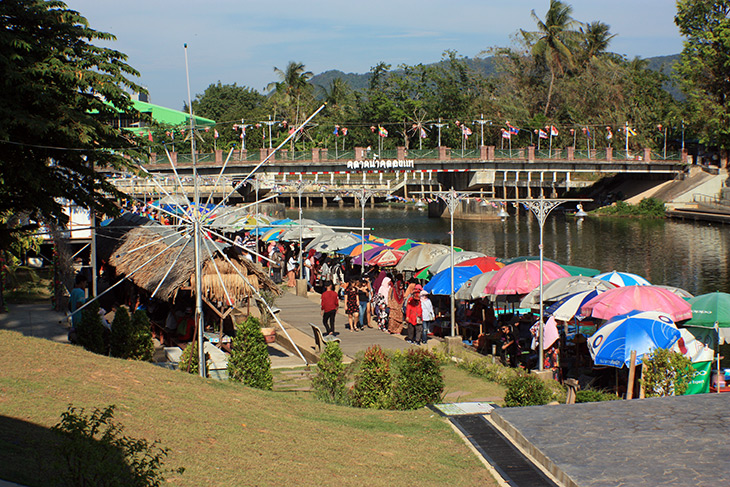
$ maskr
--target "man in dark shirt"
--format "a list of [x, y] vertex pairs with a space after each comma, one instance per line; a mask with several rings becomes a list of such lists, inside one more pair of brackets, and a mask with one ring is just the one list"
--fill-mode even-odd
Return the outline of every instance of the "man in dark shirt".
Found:
[[335, 330], [335, 319], [336, 313], [339, 307], [339, 299], [333, 288], [333, 284], [330, 282], [326, 282], [326, 289], [321, 296], [321, 305], [322, 321], [326, 331], [325, 335], [333, 335]]

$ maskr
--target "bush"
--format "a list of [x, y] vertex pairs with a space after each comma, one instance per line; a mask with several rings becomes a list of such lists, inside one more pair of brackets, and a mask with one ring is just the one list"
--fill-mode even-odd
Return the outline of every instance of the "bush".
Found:
[[[197, 341], [190, 342], [183, 352], [178, 367], [179, 370], [192, 374], [199, 374], [199, 354]], [[207, 365], [210, 359], [208, 353], [205, 353], [206, 367], [206, 377], [209, 377], [209, 373]]]
[[112, 357], [127, 358], [128, 354], [129, 344], [128, 344], [131, 333], [131, 319], [128, 311], [126, 307], [121, 306], [116, 310], [112, 324], [110, 346], [110, 354]]
[[[162, 485], [164, 481], [163, 462], [169, 450], [160, 448], [157, 441], [151, 443], [144, 439], [137, 439], [123, 435], [123, 426], [113, 421], [113, 404], [102, 411], [96, 408], [88, 415], [83, 408], [77, 409], [71, 406], [62, 415], [61, 421], [51, 429], [59, 436], [58, 455], [64, 460], [53, 466], [52, 477], [59, 485], [130, 486], [140, 487]], [[180, 468], [175, 471], [181, 473], [185, 470]]]
[[356, 406], [365, 408], [382, 409], [389, 409], [391, 405], [392, 383], [392, 376], [390, 368], [390, 361], [378, 345], [373, 345], [366, 350], [360, 370], [355, 380], [355, 384], [353, 390], [353, 401]]
[[576, 392], [576, 398], [575, 402], [579, 403], [598, 402], [616, 400], [620, 398], [615, 394], [593, 389], [587, 389], [585, 390], [580, 390]]
[[260, 328], [260, 321], [253, 317], [248, 317], [244, 322], [237, 325], [236, 334], [232, 342], [230, 355], [228, 361], [228, 371], [229, 379], [240, 382], [250, 387], [267, 390], [271, 390], [273, 386], [273, 379], [271, 371], [271, 364], [266, 343]]
[[81, 311], [82, 317], [76, 328], [76, 339], [81, 346], [87, 350], [99, 354], [106, 355], [107, 351], [105, 335], [108, 331], [102, 323], [99, 313], [99, 306], [98, 301], [94, 301]]
[[337, 342], [331, 341], [326, 344], [325, 349], [321, 355], [317, 365], [317, 372], [312, 381], [312, 385], [315, 395], [318, 399], [328, 403], [341, 404], [346, 404], [348, 401], [346, 385], [347, 381], [345, 367], [342, 362], [343, 354]]
[[491, 358], [486, 357], [468, 361], [464, 360], [456, 366], [468, 371], [471, 374], [501, 385], [507, 385], [511, 380], [520, 375], [518, 370], [510, 367], [507, 367], [499, 363], [492, 363]]
[[638, 205], [630, 205], [623, 201], [617, 201], [612, 205], [598, 209], [596, 212], [600, 214], [616, 216], [636, 216], [654, 218], [660, 218], [665, 216], [666, 211], [665, 204], [660, 200], [653, 198], [645, 198], [640, 201]]
[[644, 385], [646, 397], [675, 396], [683, 395], [686, 391], [690, 382], [694, 378], [695, 372], [690, 359], [679, 353], [666, 349], [657, 348], [649, 354], [645, 355], [642, 360], [643, 365], [641, 381]]
[[129, 347], [126, 358], [143, 361], [151, 361], [154, 354], [154, 345], [149, 320], [146, 311], [142, 310], [137, 310], [133, 315], [131, 321], [131, 334], [129, 342]]
[[444, 383], [439, 359], [432, 353], [427, 350], [419, 349], [410, 349], [404, 354], [396, 354], [395, 362], [397, 369], [392, 402], [393, 408], [401, 410], [416, 409], [435, 402], [439, 400], [443, 391]]
[[548, 404], [552, 398], [552, 394], [546, 383], [535, 375], [516, 376], [507, 383], [507, 390], [505, 396], [505, 407], [516, 407]]

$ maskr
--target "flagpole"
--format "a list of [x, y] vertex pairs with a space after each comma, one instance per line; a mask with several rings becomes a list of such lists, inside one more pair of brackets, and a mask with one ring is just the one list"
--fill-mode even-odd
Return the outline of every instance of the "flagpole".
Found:
[[628, 160], [629, 156], [629, 137], [630, 137], [628, 129], [629, 128], [628, 123], [629, 122], [625, 122], [625, 147], [626, 157]]

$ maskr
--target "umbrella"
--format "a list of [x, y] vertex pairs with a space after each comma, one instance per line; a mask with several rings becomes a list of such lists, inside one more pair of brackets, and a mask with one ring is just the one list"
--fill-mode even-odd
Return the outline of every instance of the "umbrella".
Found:
[[[434, 276], [423, 288], [427, 293], [438, 295], [451, 295], [451, 268], [447, 268]], [[456, 291], [467, 281], [472, 277], [481, 273], [480, 269], [474, 265], [470, 267], [456, 267], [453, 269], [454, 273], [454, 286], [453, 290]]]
[[335, 233], [334, 230], [315, 221], [311, 220], [305, 221], [303, 220], [301, 229], [297, 224], [288, 228], [280, 235], [280, 240], [295, 241], [300, 239], [310, 239], [315, 238], [324, 234], [331, 234]]
[[306, 250], [314, 249], [320, 252], [333, 252], [350, 246], [360, 242], [360, 238], [347, 233], [328, 233], [315, 238], [306, 248]]
[[277, 241], [280, 239], [280, 235], [284, 232], [285, 229], [272, 229], [266, 233], [262, 236], [262, 240], [267, 242], [272, 241]]
[[[434, 275], [450, 267], [451, 263], [451, 255], [448, 253], [436, 259], [429, 269], [429, 272]], [[486, 257], [483, 253], [467, 251], [462, 251], [454, 254], [454, 261], [455, 265], [464, 261], [480, 257]]]
[[398, 250], [407, 251], [416, 246], [422, 245], [421, 244], [411, 239], [405, 238], [395, 239], [388, 241], [387, 243], [388, 246]]
[[366, 249], [364, 253], [362, 252], [358, 255], [352, 259], [352, 263], [357, 265], [361, 264], [363, 257], [366, 264], [371, 259], [378, 255], [378, 254], [387, 250], [393, 250], [386, 246], [372, 242], [372, 243], [376, 245], [375, 247], [368, 249], [367, 248], [368, 241], [366, 244]]
[[422, 269], [433, 264], [437, 258], [450, 252], [450, 247], [439, 244], [422, 244], [410, 249], [396, 266], [396, 270], [400, 271], [411, 270], [413, 271]]
[[656, 348], [670, 348], [681, 336], [673, 321], [668, 315], [654, 311], [634, 311], [614, 317], [589, 338], [588, 343], [591, 355], [596, 365], [605, 365], [620, 368], [625, 365], [630, 366], [631, 351], [636, 351], [636, 366], [641, 362], [641, 357]]
[[370, 265], [377, 265], [383, 267], [390, 267], [396, 265], [405, 254], [405, 252], [400, 250], [392, 249], [387, 249], [380, 252], [374, 257], [369, 260], [366, 260], [366, 263]]
[[337, 251], [337, 253], [353, 257], [360, 255], [363, 251], [367, 251], [376, 248], [383, 247], [383, 246], [371, 242], [367, 242], [363, 243], [358, 242], [358, 243], [352, 245], [344, 248]]
[[478, 257], [459, 262], [454, 265], [459, 266], [476, 266], [480, 268], [483, 272], [496, 271], [504, 267], [504, 264], [497, 262], [496, 258], [487, 256]]
[[601, 272], [597, 269], [561, 264], [562, 267], [572, 276], [593, 276]]
[[455, 296], [456, 299], [469, 300], [478, 299], [487, 296], [484, 290], [487, 284], [496, 273], [496, 271], [489, 271], [477, 275], [471, 278], [460, 287]]
[[[539, 256], [521, 256], [506, 260], [503, 262], [507, 265], [520, 262], [529, 261], [539, 261]], [[557, 261], [547, 258], [543, 258], [543, 262], [551, 262], [560, 265]]]
[[686, 299], [692, 298], [695, 296], [684, 289], [672, 286], [664, 285], [656, 285], [656, 287], [658, 287], [666, 289], [675, 294], [681, 298]]
[[373, 242], [386, 245], [387, 244], [392, 240], [380, 237], [379, 237], [372, 235], [368, 235], [367, 240]]
[[580, 310], [580, 315], [603, 319], [609, 319], [617, 315], [623, 314], [633, 310], [644, 311], [655, 311], [664, 313], [675, 321], [682, 321], [692, 317], [692, 312], [689, 304], [668, 290], [651, 285], [647, 286], [636, 285], [616, 288], [601, 293], [583, 305]]
[[[616, 286], [610, 282], [590, 277], [580, 276], [570, 276], [556, 279], [543, 286], [543, 301], [557, 301], [574, 294], [584, 291], [597, 290], [604, 291], [616, 288]], [[539, 288], [536, 288], [525, 296], [520, 303], [520, 308], [531, 308], [539, 306]]]
[[729, 336], [725, 336], [730, 330], [730, 294], [722, 292], [716, 292], [702, 295], [689, 299], [688, 302], [692, 310], [692, 318], [683, 325], [689, 327], [708, 328], [716, 328], [721, 337], [721, 341], [728, 341]]
[[544, 284], [561, 277], [567, 277], [569, 274], [557, 264], [548, 261], [543, 263], [543, 273], [540, 277], [540, 265], [538, 261], [528, 260], [518, 262], [507, 265], [498, 271], [486, 286], [484, 293], [494, 295], [505, 295], [526, 294], [539, 286], [541, 279]]
[[590, 290], [577, 293], [566, 297], [548, 307], [545, 312], [549, 315], [553, 316], [556, 320], [569, 321], [573, 319], [582, 305], [589, 301], [600, 293], [598, 290]]
[[610, 282], [620, 287], [627, 286], [633, 286], [637, 285], [642, 286], [648, 286], [652, 284], [649, 281], [642, 277], [634, 274], [622, 272], [613, 271], [594, 276], [596, 278]]

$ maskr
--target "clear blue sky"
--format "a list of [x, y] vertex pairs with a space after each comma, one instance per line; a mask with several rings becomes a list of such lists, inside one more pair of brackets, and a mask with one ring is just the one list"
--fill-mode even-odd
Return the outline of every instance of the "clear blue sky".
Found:
[[[67, 0], [69, 8], [77, 10], [88, 19], [92, 28], [114, 34], [118, 40], [108, 45], [128, 55], [130, 64], [141, 72], [140, 83], [149, 89], [152, 103], [179, 109], [187, 98], [183, 43], [188, 44], [192, 96], [203, 92], [207, 86], [218, 81], [252, 87], [262, 92], [265, 85], [276, 79], [272, 67], [284, 68], [289, 61], [299, 61], [315, 74], [331, 69], [363, 73], [382, 60], [393, 65], [427, 63], [439, 60], [444, 50], [451, 49], [472, 58], [489, 47], [510, 45], [512, 36], [521, 28], [531, 31], [535, 25], [530, 14], [533, 9], [543, 19], [550, 0], [424, 0], [417, 2], [399, 0], [358, 2], [342, 0], [282, 0], [274, 1], [232, 0], [193, 1], [189, 0]], [[645, 57], [674, 54], [682, 50], [682, 40], [673, 21], [676, 8], [673, 0], [573, 0], [574, 19], [586, 22], [600, 20], [610, 25], [612, 33], [618, 34], [609, 49], [623, 55]]]

